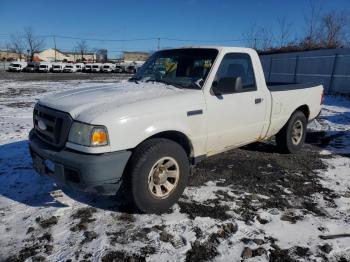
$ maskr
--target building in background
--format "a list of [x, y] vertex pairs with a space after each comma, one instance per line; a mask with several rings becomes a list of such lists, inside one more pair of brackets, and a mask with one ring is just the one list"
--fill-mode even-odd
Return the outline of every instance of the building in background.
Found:
[[[33, 60], [39, 61], [52, 62], [80, 62], [82, 61], [82, 57], [81, 53], [77, 52], [64, 52], [57, 49], [51, 48], [38, 52], [35, 53]], [[83, 55], [83, 62], [95, 62], [96, 60], [96, 54], [94, 53], [86, 53], [84, 54]]]
[[150, 54], [151, 53], [145, 52], [124, 52], [123, 55], [123, 60], [126, 62], [146, 61], [149, 58]]
[[3, 61], [10, 61], [8, 62], [15, 61], [27, 61], [27, 56], [25, 54], [21, 54], [21, 55], [15, 52], [7, 51], [4, 50], [0, 50], [0, 60]]

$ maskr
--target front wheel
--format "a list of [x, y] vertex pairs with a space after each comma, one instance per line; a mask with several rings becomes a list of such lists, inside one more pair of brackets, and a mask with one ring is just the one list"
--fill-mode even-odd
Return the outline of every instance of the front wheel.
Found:
[[136, 148], [128, 165], [125, 176], [127, 187], [127, 192], [131, 197], [133, 203], [137, 209], [145, 213], [161, 213], [165, 212], [174, 204], [175, 204], [183, 192], [187, 184], [189, 173], [189, 161], [186, 152], [179, 144], [167, 139], [155, 138], [146, 141]]
[[279, 148], [284, 152], [289, 153], [295, 153], [299, 151], [302, 147], [305, 141], [306, 133], [307, 121], [306, 117], [303, 112], [299, 111], [295, 111], [292, 115], [289, 120], [276, 136], [276, 143]]

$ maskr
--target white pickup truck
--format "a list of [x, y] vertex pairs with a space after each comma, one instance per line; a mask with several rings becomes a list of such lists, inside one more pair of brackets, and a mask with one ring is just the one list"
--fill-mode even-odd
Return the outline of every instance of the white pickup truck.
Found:
[[323, 94], [323, 85], [303, 84], [266, 84], [262, 67], [257, 53], [252, 49], [228, 47], [195, 47], [164, 50], [154, 53], [130, 80], [106, 87], [94, 87], [68, 91], [42, 98], [34, 107], [34, 127], [30, 134], [30, 149], [35, 170], [39, 173], [51, 176], [57, 181], [79, 190], [109, 195], [116, 193], [122, 185], [135, 206], [142, 212], [151, 213], [163, 213], [178, 200], [186, 186], [191, 166], [210, 156], [257, 141], [261, 141], [276, 135], [277, 146], [284, 151], [294, 153], [298, 151], [304, 143], [307, 123], [318, 116], [321, 109]]

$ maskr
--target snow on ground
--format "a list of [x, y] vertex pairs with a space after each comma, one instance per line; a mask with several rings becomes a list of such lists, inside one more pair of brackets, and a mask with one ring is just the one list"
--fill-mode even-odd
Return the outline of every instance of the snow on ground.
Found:
[[142, 215], [129, 210], [120, 197], [102, 197], [89, 195], [57, 187], [50, 178], [37, 176], [32, 169], [28, 150], [27, 137], [32, 125], [32, 109], [36, 100], [46, 94], [88, 86], [113, 86], [115, 79], [94, 81], [78, 80], [55, 82], [0, 81], [0, 260], [17, 261], [33, 260], [62, 261], [69, 259], [73, 261], [120, 261], [130, 259], [137, 261], [198, 261], [202, 260], [229, 261], [240, 261], [242, 257], [249, 261], [312, 261], [350, 261], [350, 237], [333, 235], [350, 234], [350, 138], [350, 100], [339, 97], [327, 97], [320, 119], [310, 124], [310, 143], [300, 155], [290, 156], [276, 153], [273, 146], [263, 144], [236, 150], [212, 158], [197, 167], [181, 200], [168, 213], [161, 215]]
[[324, 132], [325, 137], [324, 142], [329, 144], [329, 146], [325, 148], [326, 150], [321, 154], [327, 154], [329, 150], [333, 152], [338, 154], [349, 153], [350, 149], [350, 105], [349, 98], [329, 96], [330, 97], [326, 97], [324, 107], [323, 107], [321, 116], [308, 126], [310, 130], [316, 132]]

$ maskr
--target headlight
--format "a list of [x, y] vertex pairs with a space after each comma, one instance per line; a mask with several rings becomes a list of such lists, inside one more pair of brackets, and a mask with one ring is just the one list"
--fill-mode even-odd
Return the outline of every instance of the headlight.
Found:
[[73, 143], [78, 144], [85, 146], [93, 146], [91, 147], [99, 146], [103, 146], [108, 145], [108, 133], [106, 127], [102, 126], [96, 126], [83, 123], [79, 122], [73, 122], [72, 126], [71, 127], [68, 139], [68, 141]]

